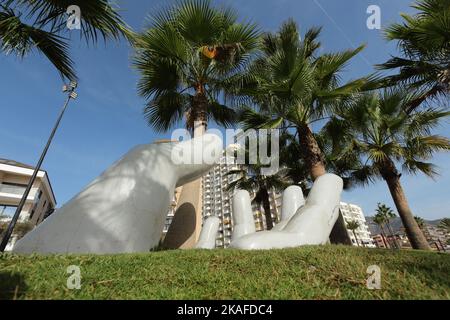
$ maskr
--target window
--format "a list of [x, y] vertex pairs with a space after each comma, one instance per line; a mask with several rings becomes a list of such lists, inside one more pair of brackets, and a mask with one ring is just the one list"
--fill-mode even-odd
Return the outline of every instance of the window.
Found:
[[17, 208], [17, 206], [4, 205], [0, 204], [0, 217], [6, 216], [7, 217], [12, 217], [14, 214]]
[[31, 220], [35, 212], [35, 206], [32, 210], [30, 215], [29, 218]]
[[43, 192], [41, 191], [43, 190], [39, 190], [37, 195], [35, 199], [35, 202], [38, 202], [41, 198]]

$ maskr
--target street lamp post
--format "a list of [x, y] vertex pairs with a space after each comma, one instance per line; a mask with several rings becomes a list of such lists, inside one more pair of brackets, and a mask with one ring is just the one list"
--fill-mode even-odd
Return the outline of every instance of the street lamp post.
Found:
[[34, 170], [18, 206], [12, 219], [10, 222], [3, 238], [0, 245], [0, 252], [4, 252], [18, 219], [28, 197], [30, 191], [33, 185], [49, 147], [61, 120], [69, 103], [70, 99], [76, 99], [77, 93], [74, 91], [77, 86], [77, 82], [71, 81], [69, 85], [63, 85], [63, 92], [67, 92], [68, 95], [54, 127], [52, 131], [45, 147]]

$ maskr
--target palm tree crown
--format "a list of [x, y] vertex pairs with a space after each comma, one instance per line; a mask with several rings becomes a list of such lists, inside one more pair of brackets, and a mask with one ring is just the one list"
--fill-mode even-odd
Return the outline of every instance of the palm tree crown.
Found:
[[62, 36], [68, 31], [66, 25], [68, 16], [65, 11], [71, 5], [77, 5], [81, 11], [81, 37], [85, 38], [87, 42], [96, 43], [100, 35], [104, 39], [118, 39], [123, 35], [131, 40], [132, 34], [120, 16], [116, 8], [110, 5], [108, 0], [0, 0], [0, 50], [7, 54], [12, 53], [22, 58], [34, 49], [45, 55], [63, 77], [70, 79], [76, 78], [73, 62], [69, 55], [68, 39]]
[[385, 221], [383, 222], [388, 222], [393, 219], [397, 216], [393, 210], [391, 208], [384, 204], [378, 203], [377, 206], [376, 212], [376, 216], [382, 217], [381, 218]]
[[[383, 91], [382, 93], [364, 94], [345, 105], [329, 122], [324, 129], [335, 140], [334, 147], [337, 159], [358, 154], [363, 164], [356, 175], [363, 184], [377, 177], [382, 177], [388, 185], [413, 247], [429, 248], [418, 227], [408, 206], [407, 201], [400, 183], [400, 174], [396, 166], [397, 163], [401, 163], [405, 171], [412, 173], [422, 172], [429, 176], [433, 176], [437, 173], [434, 164], [425, 161], [430, 159], [435, 152], [450, 149], [450, 141], [445, 137], [431, 134], [431, 130], [436, 127], [443, 118], [447, 117], [450, 113], [436, 109], [417, 110], [407, 113], [405, 109], [417, 96], [401, 89]], [[418, 232], [421, 240], [415, 238]]]
[[413, 16], [402, 14], [404, 20], [403, 24], [396, 23], [387, 28], [385, 32], [388, 40], [397, 40], [404, 57], [394, 57], [378, 67], [382, 69], [391, 70], [400, 68], [399, 73], [395, 75], [387, 77], [387, 83], [393, 85], [400, 83], [406, 83], [417, 89], [422, 89], [423, 93], [410, 103], [409, 109], [413, 109], [421, 104], [424, 100], [441, 95], [448, 96], [450, 89], [450, 0], [421, 0], [412, 6], [420, 12]]
[[438, 126], [440, 121], [449, 116], [450, 112], [434, 108], [430, 108], [423, 110], [417, 110], [409, 114], [405, 111], [405, 107], [418, 96], [402, 89], [394, 89], [362, 95], [347, 104], [337, 112], [325, 127], [323, 131], [336, 140], [334, 145], [336, 158], [352, 157], [356, 153], [361, 157], [365, 166], [360, 169], [360, 182], [365, 183], [377, 176], [388, 178], [393, 175], [399, 176], [395, 163], [400, 162], [404, 170], [410, 173], [421, 172], [432, 177], [437, 174], [435, 166], [431, 163], [425, 161], [430, 159], [435, 152], [450, 149], [450, 140], [445, 137], [431, 134], [431, 130]]
[[450, 218], [445, 218], [441, 220], [438, 226], [441, 229], [448, 233], [450, 233]]
[[302, 157], [313, 179], [325, 173], [324, 157], [310, 127], [313, 122], [322, 120], [337, 102], [362, 89], [366, 83], [366, 79], [358, 79], [341, 85], [339, 80], [340, 74], [348, 61], [363, 49], [363, 45], [357, 49], [340, 52], [318, 55], [320, 28], [312, 28], [301, 38], [297, 26], [294, 21], [290, 20], [283, 24], [278, 33], [265, 35], [264, 40], [262, 57], [256, 60], [248, 72], [242, 76], [243, 89], [238, 92], [245, 98], [240, 99], [238, 103], [246, 103], [256, 107], [244, 107], [241, 116], [241, 120], [245, 128], [280, 128], [293, 134], [298, 138], [302, 153]]
[[348, 229], [353, 231], [359, 228], [360, 226], [359, 222], [355, 220], [351, 220], [346, 222], [347, 228]]
[[185, 116], [187, 128], [193, 130], [196, 121], [205, 128], [208, 120], [212, 119], [225, 127], [233, 122], [235, 115], [233, 110], [218, 101], [223, 95], [227, 80], [240, 73], [258, 46], [259, 34], [257, 27], [250, 23], [242, 24], [237, 22], [237, 13], [230, 9], [215, 9], [208, 0], [187, 0], [152, 17], [151, 27], [136, 37], [136, 53], [134, 64], [142, 76], [138, 85], [139, 93], [149, 101], [144, 111], [149, 124], [159, 131], [166, 131]]
[[284, 175], [282, 170], [275, 174], [271, 175], [266, 175], [262, 174], [263, 165], [258, 163], [256, 164], [247, 164], [240, 170], [233, 170], [228, 173], [230, 175], [237, 175], [239, 178], [232, 182], [227, 186], [228, 190], [240, 189], [249, 191], [251, 193], [255, 193], [253, 200], [253, 202], [264, 208], [267, 230], [273, 229], [273, 222], [270, 208], [269, 195], [269, 191], [280, 191], [288, 186], [288, 178]]

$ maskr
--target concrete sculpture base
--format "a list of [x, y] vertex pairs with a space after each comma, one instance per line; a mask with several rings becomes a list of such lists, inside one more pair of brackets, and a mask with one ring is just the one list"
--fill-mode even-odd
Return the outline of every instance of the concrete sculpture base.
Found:
[[[250, 197], [248, 191], [238, 190], [233, 197], [233, 216], [234, 228], [230, 247], [241, 249], [268, 249], [294, 247], [305, 245], [313, 245], [326, 244], [335, 223], [339, 215], [340, 198], [343, 187], [343, 182], [341, 178], [333, 174], [326, 174], [316, 179], [316, 180], [305, 202], [301, 188], [297, 186], [288, 187], [283, 194], [281, 221], [270, 231], [255, 232], [255, 224], [251, 207]], [[208, 223], [211, 216], [205, 223], [209, 227], [208, 235], [217, 234], [210, 230], [212, 225]], [[204, 244], [209, 240], [203, 239]]]
[[[220, 157], [222, 149], [222, 141], [218, 136], [210, 134], [205, 135], [188, 141], [176, 143], [153, 144], [137, 146], [109, 168], [77, 195], [29, 233], [16, 244], [13, 251], [17, 253], [104, 253], [147, 252], [159, 243], [163, 229], [168, 208], [176, 186], [185, 184], [198, 178], [208, 171]], [[184, 164], [180, 157], [184, 159], [192, 159], [199, 154], [207, 154], [209, 164]]]

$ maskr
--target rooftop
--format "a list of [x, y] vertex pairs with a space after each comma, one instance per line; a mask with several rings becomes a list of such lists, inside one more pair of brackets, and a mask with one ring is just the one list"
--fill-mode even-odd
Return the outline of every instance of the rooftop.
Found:
[[30, 165], [25, 164], [23, 163], [8, 159], [0, 158], [0, 164], [4, 164], [14, 166], [30, 169], [34, 169], [34, 167]]

